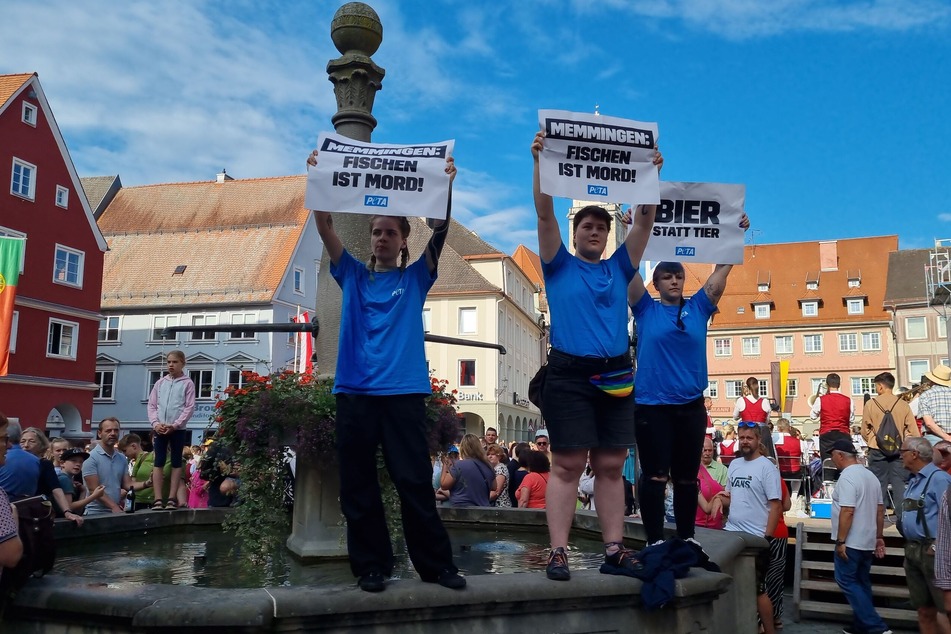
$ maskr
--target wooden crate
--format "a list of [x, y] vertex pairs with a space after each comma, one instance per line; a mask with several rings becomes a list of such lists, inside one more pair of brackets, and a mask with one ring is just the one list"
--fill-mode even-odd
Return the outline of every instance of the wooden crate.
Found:
[[[800, 522], [796, 528], [796, 541], [793, 598], [793, 618], [796, 623], [802, 618], [839, 618], [850, 622], [852, 611], [834, 578], [834, 566], [833, 562], [834, 544], [828, 529], [810, 529]], [[909, 593], [905, 580], [904, 561], [904, 541], [900, 536], [885, 534], [886, 555], [882, 560], [875, 559], [871, 568], [873, 599], [879, 614], [890, 627], [917, 627], [917, 613], [909, 604]]]

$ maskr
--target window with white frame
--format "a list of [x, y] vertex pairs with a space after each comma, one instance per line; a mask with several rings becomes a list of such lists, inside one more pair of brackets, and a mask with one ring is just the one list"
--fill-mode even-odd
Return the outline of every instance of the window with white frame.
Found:
[[18, 326], [19, 312], [14, 310], [12, 317], [11, 331], [10, 336], [9, 347], [9, 351], [11, 354], [16, 352], [16, 347], [18, 330]]
[[805, 302], [802, 302], [802, 316], [807, 317], [813, 317], [818, 315], [818, 302], [814, 301], [809, 301]]
[[768, 385], [768, 381], [761, 378], [758, 382], [759, 396], [762, 398], [769, 398]]
[[906, 317], [905, 322], [906, 339], [927, 339], [927, 330], [926, 319], [923, 315], [916, 317]]
[[243, 387], [246, 381], [246, 378], [242, 369], [228, 369], [228, 383], [227, 387], [235, 388], [235, 389]]
[[798, 379], [792, 378], [788, 378], [786, 385], [786, 397], [798, 397]]
[[[196, 327], [209, 326], [216, 326], [218, 323], [218, 316], [215, 314], [203, 314], [199, 315], [193, 315], [191, 319], [191, 325]], [[207, 332], [197, 331], [191, 333], [191, 341], [213, 341], [217, 340], [217, 333], [213, 332]]]
[[858, 338], [856, 333], [839, 333], [839, 346], [840, 352], [854, 352], [858, 351]]
[[754, 337], [742, 337], [742, 345], [743, 355], [747, 356], [752, 355], [760, 355], [760, 339], [759, 335]]
[[936, 318], [937, 327], [936, 330], [938, 338], [943, 340], [947, 339], [947, 320], [939, 314]]
[[881, 334], [878, 332], [862, 332], [862, 349], [865, 351], [877, 351], [881, 350]]
[[59, 244], [55, 247], [53, 281], [58, 284], [81, 288], [83, 280], [84, 257], [84, 253]]
[[37, 170], [36, 166], [16, 158], [13, 158], [13, 164], [11, 182], [11, 194], [31, 200], [35, 199], [35, 183]]
[[705, 391], [705, 396], [709, 396], [712, 400], [718, 398], [718, 392], [719, 394], [718, 385], [718, 381], [714, 380], [708, 380], [708, 387]]
[[[10, 237], [27, 239], [27, 234], [22, 232], [7, 228], [7, 227], [0, 226], [0, 237]], [[27, 243], [24, 240], [24, 244], [21, 253], [19, 271], [21, 275], [24, 273], [24, 267]]]
[[189, 377], [195, 385], [195, 393], [196, 399], [212, 399], [214, 395], [213, 369], [198, 368], [189, 370]]
[[814, 280], [812, 281], [807, 281], [806, 284], [806, 289], [809, 290], [818, 290], [819, 282]]
[[825, 378], [824, 377], [820, 378], [810, 378], [811, 388], [811, 394], [818, 394], [820, 385], [825, 382]]
[[775, 353], [776, 355], [785, 354], [793, 354], [793, 336], [791, 335], [774, 336]]
[[803, 349], [805, 353], [822, 353], [822, 335], [820, 334], [803, 335]]
[[459, 308], [459, 334], [476, 334], [477, 330], [477, 317], [476, 308], [473, 307]]
[[909, 381], [913, 383], [917, 383], [921, 377], [930, 370], [930, 364], [928, 359], [912, 359], [908, 361]]
[[851, 386], [852, 396], [861, 396], [867, 393], [872, 394], [876, 394], [876, 390], [874, 388], [873, 377], [851, 377]]
[[732, 356], [732, 338], [714, 338], [714, 346], [715, 356], [720, 357], [727, 357]]
[[150, 394], [155, 385], [158, 381], [164, 375], [164, 371], [160, 369], [150, 369], [148, 372], [148, 376], [146, 389], [145, 394], [145, 398], [148, 399]]
[[756, 319], [768, 319], [770, 316], [770, 304], [756, 304], [754, 307], [754, 314]]
[[847, 313], [850, 315], [858, 315], [864, 313], [864, 299], [847, 299]]
[[296, 294], [303, 295], [305, 294], [304, 287], [305, 281], [304, 277], [305, 273], [304, 269], [300, 267], [294, 267], [293, 272], [293, 292]]
[[757, 288], [758, 292], [765, 293], [769, 291], [769, 283], [758, 283]]
[[115, 369], [97, 368], [95, 372], [95, 382], [98, 387], [93, 400], [104, 401], [109, 401], [114, 400]]
[[459, 383], [460, 387], [474, 387], [476, 384], [476, 360], [459, 360]]
[[120, 316], [106, 316], [100, 322], [98, 337], [100, 343], [118, 342], [120, 337]]
[[857, 288], [861, 286], [861, 280], [857, 278], [850, 278], [848, 281], [848, 287], [851, 288]]
[[175, 341], [177, 338], [177, 333], [168, 333], [167, 338], [162, 336], [165, 328], [176, 327], [180, 325], [179, 315], [159, 315], [152, 318], [151, 341], [166, 341], [164, 340]]
[[49, 318], [48, 337], [47, 356], [51, 357], [69, 359], [75, 360], [78, 341], [79, 324], [74, 322], [70, 322], [53, 318]]
[[743, 381], [739, 380], [725, 380], [725, 389], [726, 397], [730, 399], [736, 399], [742, 397], [743, 393]]
[[22, 112], [21, 121], [36, 128], [37, 118], [37, 112], [38, 110], [36, 106], [26, 101], [22, 101]]
[[[257, 313], [233, 313], [231, 316], [231, 325], [249, 325], [257, 323]], [[229, 336], [231, 340], [251, 340], [255, 339], [256, 333], [251, 330], [245, 330], [238, 329], [230, 331]]]
[[423, 325], [423, 329], [425, 333], [431, 332], [432, 328], [432, 320], [431, 309], [425, 307], [422, 312]]
[[68, 208], [68, 204], [69, 190], [65, 187], [58, 185], [57, 184], [56, 189], [55, 204], [59, 207], [64, 208]]

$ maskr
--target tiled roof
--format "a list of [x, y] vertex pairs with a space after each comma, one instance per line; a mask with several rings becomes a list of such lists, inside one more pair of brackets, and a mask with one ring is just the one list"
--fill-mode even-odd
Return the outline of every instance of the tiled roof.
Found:
[[447, 239], [447, 245], [451, 247], [455, 252], [462, 256], [493, 254], [501, 253], [500, 251], [483, 240], [474, 232], [452, 218], [449, 233]]
[[888, 305], [924, 302], [927, 296], [926, 277], [926, 268], [929, 264], [931, 249], [912, 249], [897, 251], [889, 254], [889, 260], [888, 277], [885, 300]]
[[[277, 290], [304, 229], [313, 215], [303, 207], [305, 176], [235, 180], [223, 183], [209, 182], [164, 184], [121, 189], [99, 219], [110, 246], [104, 261], [103, 309], [220, 305], [240, 303], [269, 303]], [[173, 274], [177, 266], [186, 267], [181, 275]]]
[[97, 211], [103, 199], [108, 193], [115, 183], [119, 188], [121, 185], [118, 175], [107, 176], [85, 177], [80, 179], [84, 191], [94, 213]]
[[525, 246], [520, 244], [516, 249], [512, 257], [533, 283], [543, 288], [544, 286], [544, 279], [539, 255], [529, 249]]
[[0, 106], [6, 103], [10, 98], [14, 94], [29, 80], [36, 74], [34, 73], [26, 73], [22, 74], [16, 74], [0, 75]]
[[[747, 327], [816, 325], [875, 320], [887, 321], [890, 317], [883, 307], [889, 258], [883, 256], [898, 250], [898, 239], [895, 235], [839, 240], [834, 244], [838, 270], [822, 270], [818, 291], [806, 291], [805, 286], [807, 272], [816, 273], [819, 269], [819, 242], [808, 242], [746, 246], [744, 250], [744, 264], [735, 266], [730, 273], [724, 294], [718, 305], [719, 311], [713, 318], [712, 330]], [[869, 300], [863, 315], [849, 315], [842, 299], [848, 292], [848, 272], [862, 270], [862, 285], [859, 290], [867, 295]], [[767, 320], [757, 319], [749, 307], [759, 295], [756, 284], [767, 270], [770, 276], [770, 292], [774, 305]], [[713, 265], [688, 265], [685, 287], [688, 295], [696, 292], [712, 271]], [[803, 318], [799, 300], [820, 297], [825, 299], [817, 317]]]
[[769, 293], [760, 292], [755, 296], [751, 302], [751, 304], [755, 305], [760, 304], [769, 304], [771, 305], [775, 303], [772, 297]]

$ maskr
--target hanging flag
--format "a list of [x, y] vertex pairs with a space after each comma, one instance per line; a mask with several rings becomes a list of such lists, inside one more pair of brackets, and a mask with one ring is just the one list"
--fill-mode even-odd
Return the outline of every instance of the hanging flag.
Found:
[[0, 376], [7, 375], [13, 322], [14, 302], [25, 242], [24, 238], [0, 237]]
[[[313, 339], [310, 332], [301, 332], [297, 334], [299, 338], [298, 357], [296, 371], [302, 374], [311, 374], [313, 371], [312, 357], [313, 351]], [[297, 323], [301, 323], [310, 324], [309, 313], [305, 311], [296, 318]]]

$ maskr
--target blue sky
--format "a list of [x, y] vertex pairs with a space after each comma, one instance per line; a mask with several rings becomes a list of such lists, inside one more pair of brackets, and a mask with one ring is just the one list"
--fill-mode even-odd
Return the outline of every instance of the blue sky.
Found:
[[[531, 143], [539, 108], [585, 111], [658, 123], [667, 180], [743, 183], [747, 188], [747, 210], [754, 225], [746, 240], [767, 243], [899, 234], [901, 248], [922, 248], [951, 235], [951, 5], [945, 0], [665, 0], [535, 1], [480, 3], [390, 0], [372, 2], [384, 26], [384, 41], [374, 60], [387, 70], [383, 90], [375, 97], [376, 141], [402, 143], [456, 139], [457, 178], [454, 195], [455, 217], [508, 254], [521, 242], [537, 250], [531, 192]], [[126, 185], [211, 179], [223, 167], [237, 179], [303, 173], [304, 159], [336, 108], [325, 64], [339, 55], [329, 38], [330, 19], [341, 3], [308, 1], [132, 2], [60, 1], [6, 3], [0, 23], [0, 73], [38, 72], [80, 175], [119, 174]]]

